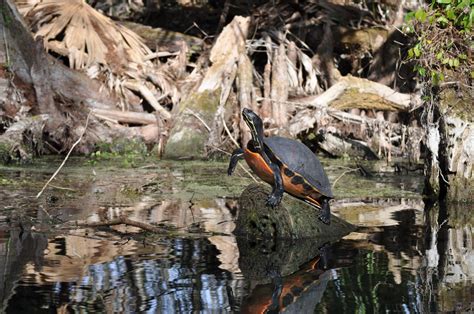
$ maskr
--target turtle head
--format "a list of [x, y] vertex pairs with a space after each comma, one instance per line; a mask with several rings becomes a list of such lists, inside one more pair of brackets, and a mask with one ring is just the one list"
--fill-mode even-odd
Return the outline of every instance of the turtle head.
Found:
[[261, 118], [254, 112], [250, 109], [244, 108], [242, 112], [242, 115], [244, 120], [250, 129], [255, 148], [260, 149], [263, 147], [263, 122]]

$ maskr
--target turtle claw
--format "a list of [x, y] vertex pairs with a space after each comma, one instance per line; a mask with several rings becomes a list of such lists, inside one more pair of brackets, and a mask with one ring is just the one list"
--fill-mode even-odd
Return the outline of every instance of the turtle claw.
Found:
[[319, 220], [321, 220], [324, 224], [329, 225], [330, 225], [330, 215], [327, 211], [327, 213], [321, 213], [319, 216]]
[[266, 202], [266, 205], [271, 207], [274, 208], [278, 206], [281, 202], [282, 196], [280, 195], [270, 194]]
[[330, 211], [329, 200], [327, 199], [323, 199], [322, 202], [322, 206], [320, 211], [319, 218], [322, 222], [328, 225], [330, 225]]

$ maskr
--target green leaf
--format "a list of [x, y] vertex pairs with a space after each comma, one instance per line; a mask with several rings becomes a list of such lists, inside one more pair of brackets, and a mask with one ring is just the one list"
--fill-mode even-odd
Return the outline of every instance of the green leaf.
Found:
[[474, 71], [471, 71], [470, 75], [473, 80], [474, 78]]
[[437, 54], [436, 55], [436, 59], [441, 60], [443, 57], [443, 51], [441, 51]]
[[415, 14], [415, 18], [420, 21], [423, 22], [425, 22], [427, 17], [427, 15], [426, 11], [425, 11], [421, 8], [417, 10]]
[[470, 4], [470, 0], [464, 0], [460, 2], [459, 3], [456, 7], [456, 9], [463, 9], [464, 7], [468, 7]]
[[446, 14], [447, 18], [454, 21], [456, 18], [456, 17], [455, 13], [453, 9], [450, 9], [446, 11]]
[[442, 64], [447, 64], [448, 63], [450, 59], [449, 58], [445, 58], [442, 60]]
[[415, 16], [415, 12], [411, 12], [407, 13], [405, 17], [405, 21], [408, 22], [414, 18]]
[[423, 77], [426, 75], [426, 69], [422, 67], [419, 67], [418, 70], [419, 75]]
[[413, 48], [410, 48], [408, 51], [408, 56], [410, 59], [413, 58], [414, 55]]
[[448, 65], [451, 67], [453, 67], [454, 63], [454, 60], [453, 59], [449, 59], [448, 61]]
[[420, 44], [417, 44], [413, 49], [413, 51], [416, 57], [419, 57], [421, 55]]
[[458, 67], [460, 64], [460, 62], [458, 58], [454, 58], [453, 61], [453, 65], [454, 67]]
[[461, 54], [459, 54], [458, 57], [463, 60], [466, 60], [467, 59], [467, 55], [463, 53]]
[[465, 27], [469, 29], [470, 29], [470, 28], [474, 22], [474, 7], [472, 7], [470, 12], [469, 17], [468, 25], [466, 26]]
[[442, 16], [438, 17], [436, 21], [443, 24], [447, 24], [449, 22], [447, 18], [445, 16]]
[[444, 4], [450, 4], [451, 2], [451, 0], [436, 0], [437, 3]]
[[439, 73], [436, 71], [431, 71], [431, 78], [433, 85], [438, 85], [440, 81], [440, 73]]

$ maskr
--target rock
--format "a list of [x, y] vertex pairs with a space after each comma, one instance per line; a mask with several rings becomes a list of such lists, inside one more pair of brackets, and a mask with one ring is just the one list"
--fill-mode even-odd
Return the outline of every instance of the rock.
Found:
[[355, 226], [331, 214], [331, 224], [327, 225], [323, 223], [318, 219], [319, 215], [319, 211], [305, 203], [291, 196], [285, 194], [280, 205], [276, 208], [272, 208], [266, 205], [266, 200], [271, 191], [271, 187], [260, 184], [250, 184], [243, 192], [240, 197], [239, 203], [240, 207], [236, 223], [236, 228], [234, 232], [237, 236], [241, 236], [248, 239], [292, 239], [315, 238], [324, 238], [323, 243], [334, 241], [346, 235], [355, 229]]

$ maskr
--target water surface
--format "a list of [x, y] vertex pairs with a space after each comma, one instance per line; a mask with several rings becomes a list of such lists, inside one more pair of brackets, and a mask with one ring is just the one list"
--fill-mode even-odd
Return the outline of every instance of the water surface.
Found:
[[[421, 199], [422, 185], [421, 173], [393, 173], [393, 167], [364, 164], [372, 176], [363, 176], [350, 161], [323, 160], [337, 199], [331, 206], [337, 215], [359, 226], [357, 230], [336, 242], [322, 246], [319, 240], [253, 242], [235, 238], [232, 234], [240, 192], [253, 180], [241, 169], [231, 178], [225, 175], [227, 164], [218, 162], [197, 162], [141, 161], [135, 167], [117, 162], [92, 163], [82, 159], [71, 160], [40, 198], [35, 197], [60, 162], [56, 159], [45, 159], [30, 167], [0, 167], [0, 311], [10, 313], [91, 312], [125, 313], [252, 312], [272, 310], [290, 313], [358, 313], [401, 312], [418, 313], [451, 311], [464, 312], [472, 311], [474, 266], [472, 205], [440, 207], [426, 206]], [[135, 227], [125, 226], [91, 228], [64, 226], [64, 222], [76, 220], [96, 222], [121, 216], [161, 226], [165, 232], [161, 234], [144, 233]]]

